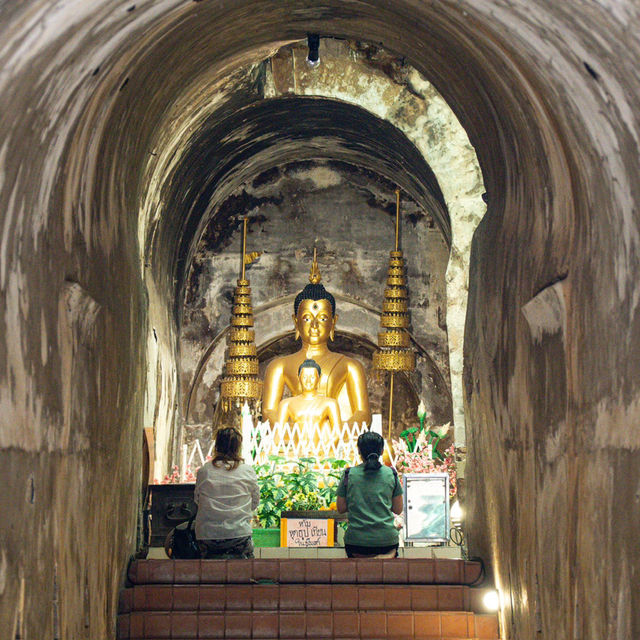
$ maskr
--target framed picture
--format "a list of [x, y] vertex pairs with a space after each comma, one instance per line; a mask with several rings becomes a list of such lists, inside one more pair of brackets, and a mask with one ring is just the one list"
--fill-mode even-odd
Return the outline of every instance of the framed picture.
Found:
[[403, 476], [405, 526], [405, 540], [411, 542], [431, 542], [444, 543], [448, 542], [450, 526], [449, 501], [449, 476], [445, 473], [433, 473], [429, 474], [415, 473], [408, 473]]

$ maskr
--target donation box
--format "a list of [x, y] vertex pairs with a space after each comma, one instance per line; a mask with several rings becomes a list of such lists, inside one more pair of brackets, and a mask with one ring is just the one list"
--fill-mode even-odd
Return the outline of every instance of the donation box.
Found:
[[409, 542], [422, 542], [447, 543], [449, 539], [449, 476], [445, 473], [422, 474], [418, 473], [408, 473], [403, 476], [404, 494], [404, 505], [406, 528], [405, 540]]

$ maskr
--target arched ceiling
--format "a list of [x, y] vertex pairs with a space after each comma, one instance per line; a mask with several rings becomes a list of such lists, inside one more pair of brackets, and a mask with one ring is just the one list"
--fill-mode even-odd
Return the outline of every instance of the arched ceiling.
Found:
[[[638, 391], [640, 234], [638, 222], [640, 160], [638, 3], [631, 0], [439, 0], [200, 0], [31, 0], [0, 3], [0, 405], [4, 422], [0, 434], [0, 451], [11, 494], [32, 496], [7, 505], [7, 520], [17, 525], [20, 535], [8, 537], [1, 619], [9, 629], [19, 618], [28, 637], [112, 637], [118, 584], [133, 544], [138, 493], [130, 487], [139, 470], [141, 428], [164, 421], [170, 429], [175, 403], [174, 270], [167, 263], [148, 278], [141, 273], [140, 215], [182, 216], [188, 207], [170, 183], [190, 145], [217, 107], [225, 85], [244, 107], [236, 71], [258, 64], [285, 44], [303, 40], [308, 32], [376, 44], [403, 58], [434, 85], [458, 118], [478, 156], [488, 194], [487, 214], [474, 235], [466, 332], [465, 397], [469, 405], [471, 541], [478, 552], [492, 558], [497, 586], [504, 591], [502, 622], [506, 637], [630, 637], [640, 628], [635, 540], [638, 518]], [[560, 330], [541, 343], [533, 340], [521, 309], [538, 293], [561, 280], [564, 315]], [[159, 148], [176, 150], [161, 171], [152, 171]], [[60, 616], [44, 614], [41, 602], [59, 602]], [[79, 522], [86, 544], [76, 545], [70, 522]], [[172, 261], [182, 256], [177, 234], [172, 252]], [[175, 213], [161, 199], [171, 193]]]
[[160, 217], [150, 248], [150, 260], [158, 262], [158, 269], [170, 269], [179, 289], [175, 297], [177, 305], [182, 305], [181, 290], [189, 263], [190, 253], [202, 230], [221, 202], [242, 182], [253, 179], [264, 170], [296, 160], [336, 159], [367, 168], [390, 179], [403, 188], [435, 218], [446, 238], [450, 240], [450, 224], [441, 192], [435, 177], [421, 155], [402, 133], [385, 121], [373, 116], [363, 109], [337, 101], [302, 97], [286, 97], [261, 101], [223, 115], [216, 112], [205, 123], [167, 183], [167, 189], [162, 198], [165, 210], [172, 215]]

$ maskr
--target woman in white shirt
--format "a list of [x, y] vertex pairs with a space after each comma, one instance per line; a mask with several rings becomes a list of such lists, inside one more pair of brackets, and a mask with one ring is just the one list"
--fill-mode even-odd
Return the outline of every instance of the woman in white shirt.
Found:
[[252, 528], [251, 524], [252, 514], [259, 504], [259, 489], [255, 472], [252, 467], [244, 463], [240, 455], [242, 440], [241, 434], [233, 428], [224, 428], [217, 431], [213, 459], [198, 470], [194, 495], [198, 510], [195, 521], [195, 530], [202, 558], [253, 558]]

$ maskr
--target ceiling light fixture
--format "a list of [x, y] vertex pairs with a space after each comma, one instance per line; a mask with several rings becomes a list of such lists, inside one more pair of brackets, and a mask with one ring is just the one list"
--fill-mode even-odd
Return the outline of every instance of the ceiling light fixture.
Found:
[[320, 64], [319, 51], [320, 36], [317, 34], [308, 34], [307, 40], [308, 42], [308, 51], [307, 62], [310, 67], [314, 68]]

